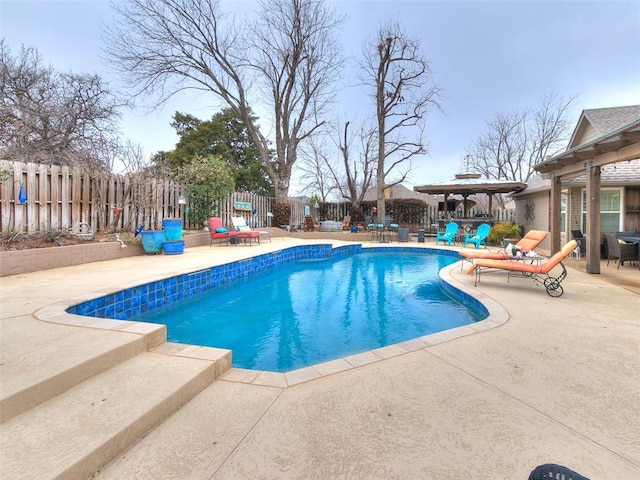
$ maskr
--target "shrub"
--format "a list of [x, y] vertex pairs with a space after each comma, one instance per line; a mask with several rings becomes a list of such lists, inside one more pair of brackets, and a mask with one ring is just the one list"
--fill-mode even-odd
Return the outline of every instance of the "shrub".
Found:
[[180, 171], [178, 177], [185, 185], [185, 191], [189, 204], [189, 218], [197, 225], [203, 225], [210, 216], [215, 213], [213, 209], [216, 201], [223, 198], [234, 190], [235, 182], [231, 169], [220, 157], [209, 155], [204, 157], [195, 156], [193, 161], [183, 166]]
[[354, 207], [350, 209], [351, 222], [354, 223], [360, 223], [364, 222], [364, 216], [363, 211], [361, 207]]
[[291, 209], [288, 203], [281, 202], [283, 203], [276, 203], [274, 210], [274, 216], [275, 226], [286, 225], [290, 225]]
[[[424, 213], [427, 206], [424, 201], [417, 199], [393, 199], [385, 202], [386, 214], [392, 217], [393, 220], [404, 225], [417, 225], [421, 224], [424, 217]], [[362, 203], [362, 208], [365, 215], [368, 215], [377, 204], [377, 201], [366, 201]]]
[[501, 223], [496, 223], [492, 225], [488, 238], [488, 242], [495, 244], [501, 244], [504, 238], [518, 238], [522, 236], [522, 231], [520, 226], [513, 222], [503, 222]]

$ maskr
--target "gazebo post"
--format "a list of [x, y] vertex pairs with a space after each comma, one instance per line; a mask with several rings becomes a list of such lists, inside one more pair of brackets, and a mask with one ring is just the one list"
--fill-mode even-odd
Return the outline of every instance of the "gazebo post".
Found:
[[493, 195], [492, 193], [488, 193], [489, 201], [489, 210], [488, 215], [490, 220], [493, 220], [492, 211], [492, 205]]
[[448, 218], [448, 197], [449, 193], [448, 192], [444, 192], [444, 220], [446, 221]]

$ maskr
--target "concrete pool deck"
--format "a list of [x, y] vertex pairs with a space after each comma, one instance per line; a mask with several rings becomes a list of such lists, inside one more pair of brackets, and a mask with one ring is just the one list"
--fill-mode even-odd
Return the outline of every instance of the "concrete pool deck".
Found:
[[[65, 455], [91, 442], [135, 410], [135, 421], [143, 423], [129, 450], [121, 452], [114, 445], [87, 450], [86, 457], [98, 457], [90, 465], [109, 463], [94, 477], [100, 479], [142, 478], [209, 479], [244, 478], [420, 478], [457, 479], [478, 476], [525, 479], [535, 465], [548, 462], [562, 463], [595, 480], [640, 478], [640, 295], [570, 268], [563, 296], [555, 300], [526, 278], [507, 281], [504, 274], [484, 275], [476, 288], [471, 277], [452, 267], [454, 279], [500, 303], [509, 314], [509, 320], [499, 327], [421, 348], [285, 388], [243, 383], [246, 372], [232, 369], [213, 382], [206, 362], [144, 351], [135, 334], [34, 321], [33, 313], [62, 299], [191, 268], [207, 266], [314, 240], [273, 239], [272, 243], [250, 246], [191, 247], [184, 255], [134, 257], [1, 278], [2, 321], [0, 331], [2, 400], [6, 392], [46, 385], [48, 389], [72, 365], [75, 376], [86, 376], [68, 391], [0, 425], [0, 473], [7, 478], [88, 478], [94, 471], [66, 468]], [[151, 416], [159, 407], [144, 396], [154, 388], [172, 404], [163, 412]], [[191, 394], [177, 393], [182, 374], [209, 381], [187, 380]], [[100, 351], [106, 367], [91, 367]], [[137, 402], [118, 398], [129, 392]], [[82, 374], [83, 367], [97, 371]], [[107, 416], [117, 410], [117, 419]]]

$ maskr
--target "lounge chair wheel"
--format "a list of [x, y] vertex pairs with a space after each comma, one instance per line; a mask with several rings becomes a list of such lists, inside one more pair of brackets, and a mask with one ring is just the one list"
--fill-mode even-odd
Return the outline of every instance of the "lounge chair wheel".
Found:
[[563, 289], [558, 280], [554, 278], [547, 278], [544, 280], [544, 284], [547, 294], [554, 298], [559, 297], [563, 294]]

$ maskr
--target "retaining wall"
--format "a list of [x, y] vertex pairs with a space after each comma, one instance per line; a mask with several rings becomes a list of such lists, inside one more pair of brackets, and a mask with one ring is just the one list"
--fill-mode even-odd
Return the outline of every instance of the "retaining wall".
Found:
[[[146, 255], [141, 245], [129, 245], [124, 249], [119, 242], [107, 242], [105, 243], [92, 243], [46, 248], [32, 249], [0, 252], [0, 276], [12, 275], [68, 266], [122, 258], [139, 255]], [[209, 245], [209, 233], [197, 233], [199, 234], [184, 235], [185, 248]]]

